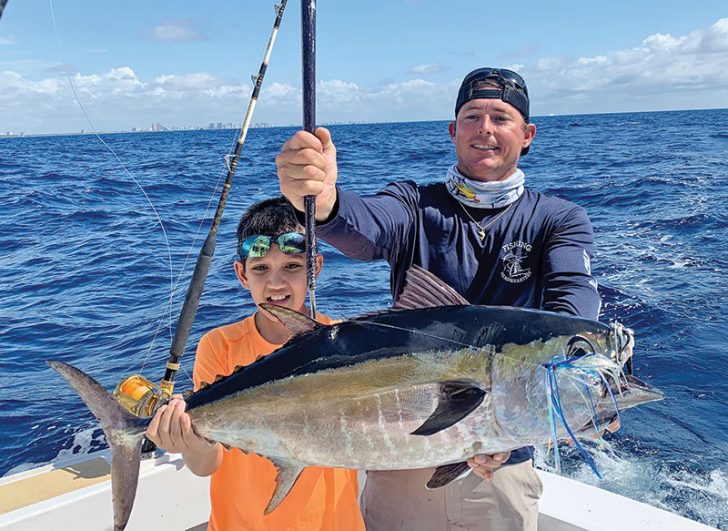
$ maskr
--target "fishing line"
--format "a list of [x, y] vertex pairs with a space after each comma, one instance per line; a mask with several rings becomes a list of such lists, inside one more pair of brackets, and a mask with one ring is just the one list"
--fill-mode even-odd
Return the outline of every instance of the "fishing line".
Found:
[[[241, 129], [236, 129], [232, 139], [227, 153], [224, 157], [224, 168], [219, 173], [205, 209], [184, 259], [178, 275], [174, 282], [173, 295], [166, 305], [151, 341], [139, 372], [143, 372], [149, 360], [157, 338], [168, 312], [170, 312], [170, 320], [173, 302], [180, 290], [180, 284], [188, 263], [189, 259], [192, 255], [201, 231], [211, 207], [213, 201], [217, 194], [218, 188], [225, 172], [229, 170], [229, 158], [234, 155], [235, 146], [238, 138], [241, 133]], [[181, 367], [188, 380], [192, 382], [192, 378], [184, 367]]]
[[[469, 344], [427, 333], [420, 330], [382, 323], [367, 321], [358, 322], [356, 321], [348, 321], [358, 325], [375, 326], [398, 330], [439, 340], [444, 342], [448, 342], [456, 345], [478, 351], [483, 349], [485, 347], [479, 347]], [[537, 363], [532, 363], [532, 365], [541, 365]]]
[[[94, 135], [99, 141], [115, 159], [121, 167], [125, 173], [141, 191], [153, 212], [162, 231], [167, 253], [169, 267], [170, 289], [170, 294], [168, 303], [171, 307], [174, 287], [172, 258], [171, 255], [171, 248], [166, 230], [162, 220], [153, 202], [142, 185], [131, 173], [117, 154], [99, 134], [79, 97], [74, 83], [67, 69], [65, 69], [65, 74], [74, 97]], [[61, 63], [64, 64], [64, 56], [59, 33], [54, 12], [53, 1], [49, 0], [49, 4], [51, 17], [58, 48]], [[170, 318], [169, 327], [171, 336], [172, 324], [172, 320]]]
[[[173, 300], [178, 294], [180, 290], [181, 281], [185, 272], [189, 259], [192, 255], [202, 229], [213, 201], [217, 194], [218, 188], [225, 172], [225, 169], [219, 171], [219, 175], [211, 193], [206, 207], [191, 243], [185, 256], [178, 275], [174, 283], [173, 292], [172, 296], [165, 306], [163, 313], [159, 320], [158, 324], [139, 371], [142, 374], [150, 357], [160, 330], [169, 311], [171, 320]], [[184, 367], [181, 367], [190, 382], [193, 382], [192, 378]], [[236, 138], [233, 138], [231, 147], [228, 154], [234, 149]], [[235, 136], [237, 137], [237, 131]]]
[[[185, 256], [177, 278], [174, 278], [171, 254], [171, 247], [168, 236], [160, 216], [152, 201], [141, 184], [131, 173], [114, 150], [100, 136], [85, 108], [81, 102], [74, 83], [67, 70], [65, 73], [75, 100], [81, 109], [88, 124], [96, 137], [113, 156], [126, 174], [137, 186], [142, 192], [161, 226], [166, 247], [169, 266], [170, 288], [170, 295], [152, 337], [150, 344], [142, 361], [140, 372], [144, 370], [149, 360], [160, 331], [168, 315], [170, 340], [173, 336], [172, 329], [172, 308], [188, 263], [189, 259], [192, 254], [201, 231], [226, 169], [230, 170], [227, 160], [234, 150], [237, 134], [233, 137], [226, 159], [226, 167], [220, 170], [202, 217], [191, 243]], [[63, 53], [52, 0], [49, 1], [51, 16], [60, 57], [63, 64]], [[191, 377], [185, 368], [181, 368], [186, 377], [192, 382]]]
[[[235, 146], [238, 138], [242, 131], [241, 129], [236, 129], [231, 142], [228, 152], [224, 157], [224, 168], [220, 170], [216, 181], [201, 219], [191, 243], [185, 256], [179, 274], [174, 282], [173, 295], [166, 305], [151, 341], [139, 372], [143, 373], [147, 363], [151, 357], [152, 351], [160, 330], [163, 324], [168, 312], [170, 312], [170, 320], [173, 303], [173, 299], [179, 294], [181, 281], [186, 269], [187, 264], [193, 252], [213, 201], [217, 195], [218, 188], [223, 178], [225, 172], [229, 170], [229, 158], [234, 155]], [[181, 365], [184, 374], [191, 383], [193, 380], [187, 370]]]
[[232, 158], [228, 159], [226, 179], [219, 197], [218, 204], [206, 239], [200, 251], [187, 291], [172, 341], [164, 376], [160, 384], [163, 394], [169, 397], [173, 392], [175, 375], [181, 366], [180, 361], [185, 349], [198, 307], [215, 248], [217, 233], [232, 184], [232, 182], [245, 141], [271, 54], [278, 32], [286, 5], [287, 0], [282, 0], [280, 4], [275, 5], [276, 16], [263, 59], [257, 75], [253, 76], [254, 86], [240, 133]]

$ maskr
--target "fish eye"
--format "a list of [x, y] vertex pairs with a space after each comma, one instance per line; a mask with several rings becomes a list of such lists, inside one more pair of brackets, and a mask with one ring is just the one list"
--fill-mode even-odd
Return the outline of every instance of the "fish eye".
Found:
[[569, 358], [580, 357], [597, 352], [593, 344], [586, 338], [580, 335], [576, 335], [570, 339], [566, 346], [566, 357]]

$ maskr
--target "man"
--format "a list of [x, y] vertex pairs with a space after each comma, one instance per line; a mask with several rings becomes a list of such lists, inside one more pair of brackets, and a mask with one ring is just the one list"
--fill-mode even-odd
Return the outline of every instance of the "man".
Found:
[[[472, 303], [537, 308], [597, 319], [601, 302], [590, 269], [594, 233], [585, 211], [575, 204], [526, 189], [524, 173], [517, 168], [519, 157], [527, 153], [537, 130], [529, 121], [529, 98], [526, 84], [519, 74], [506, 69], [480, 68], [467, 75], [460, 88], [455, 107], [455, 120], [448, 125], [458, 161], [446, 171], [444, 182], [420, 186], [410, 180], [391, 184], [375, 196], [362, 198], [337, 186], [336, 150], [328, 131], [320, 127], [314, 135], [300, 131], [286, 142], [277, 160], [281, 191], [300, 213], [305, 195], [316, 195], [318, 236], [351, 257], [366, 260], [385, 258], [391, 266], [391, 289], [395, 298], [402, 290], [407, 269], [414, 263], [425, 268], [452, 286]], [[431, 492], [424, 487], [433, 470], [369, 472], [362, 500], [367, 530], [417, 529], [422, 530], [467, 529], [511, 530], [536, 529], [541, 484], [532, 464], [533, 448], [522, 448], [506, 454], [482, 455], [468, 461], [474, 473]]]

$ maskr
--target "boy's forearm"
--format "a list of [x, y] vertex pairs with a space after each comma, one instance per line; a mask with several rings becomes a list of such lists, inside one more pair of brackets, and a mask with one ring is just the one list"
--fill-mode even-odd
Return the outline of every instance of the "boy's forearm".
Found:
[[217, 443], [210, 447], [210, 451], [198, 452], [186, 452], [182, 454], [185, 463], [194, 474], [203, 477], [208, 476], [215, 472], [219, 467], [222, 461], [222, 445]]

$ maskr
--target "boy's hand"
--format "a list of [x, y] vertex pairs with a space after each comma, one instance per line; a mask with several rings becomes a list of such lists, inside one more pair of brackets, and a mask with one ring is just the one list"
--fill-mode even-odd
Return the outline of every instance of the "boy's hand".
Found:
[[316, 128], [315, 135], [304, 131], [299, 131], [284, 144], [282, 150], [276, 158], [280, 187], [281, 192], [298, 211], [305, 211], [304, 197], [309, 195], [316, 196], [316, 220], [322, 221], [328, 218], [336, 204], [336, 186], [337, 174], [336, 149], [332, 141], [330, 132], [324, 128]]
[[169, 403], [161, 407], [155, 414], [147, 429], [146, 436], [158, 446], [172, 453], [210, 453], [216, 448], [193, 431], [189, 415], [185, 412], [186, 404], [181, 395], [174, 395]]
[[472, 471], [477, 475], [482, 478], [489, 481], [493, 479], [493, 474], [501, 465], [507, 461], [510, 456], [511, 452], [503, 452], [490, 455], [483, 454], [479, 454], [468, 460], [467, 464], [471, 467]]

